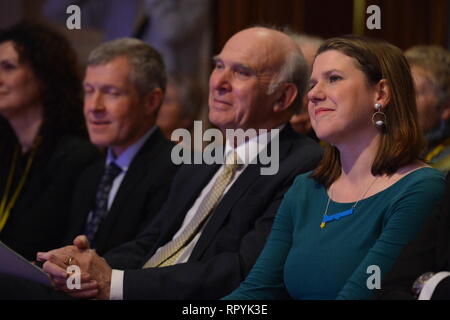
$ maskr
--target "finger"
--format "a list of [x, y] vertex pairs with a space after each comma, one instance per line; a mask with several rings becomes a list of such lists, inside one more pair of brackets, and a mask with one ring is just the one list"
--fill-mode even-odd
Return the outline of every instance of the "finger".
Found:
[[[55, 283], [56, 285], [60, 285], [64, 286], [67, 282], [67, 278], [52, 277], [52, 279]], [[93, 280], [90, 276], [89, 274], [82, 274], [80, 278], [80, 282], [83, 283], [87, 283]]]
[[88, 249], [90, 248], [90, 245], [88, 240], [86, 236], [84, 235], [79, 235], [74, 239], [73, 243], [77, 248], [81, 250]]
[[[67, 283], [64, 287], [66, 289], [63, 290], [69, 293], [70, 292], [76, 292], [87, 291], [91, 290], [98, 289], [98, 285], [97, 281], [93, 280], [88, 282], [82, 283], [79, 284], [79, 288], [78, 286], [74, 286], [72, 289], [67, 286]], [[60, 285], [59, 287], [63, 287], [63, 286]]]
[[52, 261], [46, 261], [43, 266], [43, 270], [51, 276], [57, 278], [66, 278], [69, 276], [68, 275], [65, 268], [63, 268], [56, 264], [51, 262]]
[[42, 262], [44, 262], [48, 260], [51, 255], [51, 253], [47, 252], [37, 252], [36, 260]]

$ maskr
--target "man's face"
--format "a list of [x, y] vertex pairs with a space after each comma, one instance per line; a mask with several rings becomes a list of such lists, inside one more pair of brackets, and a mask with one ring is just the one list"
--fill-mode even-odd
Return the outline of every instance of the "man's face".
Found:
[[252, 32], [247, 30], [234, 36], [228, 41], [219, 55], [214, 60], [215, 65], [209, 79], [209, 118], [212, 123], [222, 130], [240, 128], [245, 130], [251, 128], [257, 129], [264, 128], [270, 128], [269, 124], [272, 119], [273, 109], [276, 99], [276, 93], [267, 94], [270, 83], [280, 65], [280, 55], [272, 39], [252, 36]]
[[130, 82], [129, 77], [131, 68], [126, 57], [118, 57], [105, 64], [90, 66], [87, 69], [84, 81], [84, 114], [91, 142], [98, 146], [107, 147], [111, 147], [116, 156], [120, 154], [128, 147], [141, 137], [148, 127], [148, 116], [146, 113], [145, 101], [139, 94], [136, 87]]
[[441, 114], [438, 105], [438, 100], [435, 88], [434, 79], [431, 73], [417, 66], [412, 66], [411, 69], [416, 91], [416, 100], [419, 124], [424, 133], [426, 133], [432, 130], [439, 125]]

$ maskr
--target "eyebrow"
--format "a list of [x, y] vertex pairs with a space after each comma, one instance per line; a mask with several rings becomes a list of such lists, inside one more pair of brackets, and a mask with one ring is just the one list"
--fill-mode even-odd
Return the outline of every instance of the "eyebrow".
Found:
[[[248, 65], [240, 63], [232, 63], [232, 68], [237, 69], [235, 68], [239, 68], [255, 74], [258, 74], [258, 72], [253, 68]], [[223, 62], [219, 55], [217, 55], [212, 58], [212, 59], [214, 63], [221, 62]]]
[[[344, 74], [345, 73], [341, 70], [336, 69], [333, 69], [326, 71], [322, 73], [321, 72], [321, 76], [323, 76], [327, 77], [333, 73], [336, 72], [340, 74]], [[311, 76], [310, 81], [313, 79], [315, 78], [312, 78]]]

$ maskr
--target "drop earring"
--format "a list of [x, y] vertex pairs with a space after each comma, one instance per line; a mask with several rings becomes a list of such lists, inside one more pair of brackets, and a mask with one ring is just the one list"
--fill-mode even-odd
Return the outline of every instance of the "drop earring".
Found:
[[[381, 111], [382, 105], [379, 103], [375, 103], [375, 110], [376, 110], [372, 117], [372, 122], [374, 125], [375, 126], [381, 128], [386, 125], [387, 121], [386, 120], [386, 115], [385, 113]], [[378, 120], [376, 119], [377, 117], [378, 119]]]

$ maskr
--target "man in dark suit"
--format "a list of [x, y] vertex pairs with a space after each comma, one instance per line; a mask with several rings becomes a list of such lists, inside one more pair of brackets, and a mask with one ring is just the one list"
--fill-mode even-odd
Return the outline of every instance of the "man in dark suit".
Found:
[[[79, 179], [73, 198], [69, 231], [66, 238], [66, 244], [72, 244], [73, 239], [78, 235], [87, 233], [92, 247], [101, 255], [105, 252], [133, 239], [158, 211], [164, 202], [176, 167], [171, 161], [170, 156], [173, 144], [165, 139], [160, 130], [155, 126], [156, 116], [163, 99], [166, 82], [164, 66], [160, 55], [153, 48], [141, 41], [125, 38], [106, 43], [98, 47], [90, 54], [84, 84], [85, 97], [84, 112], [90, 139], [95, 145], [106, 148], [106, 158], [98, 161], [85, 170]], [[115, 176], [105, 181], [108, 170], [113, 166], [118, 170]]]
[[446, 178], [446, 182], [447, 186], [445, 194], [441, 202], [436, 206], [434, 214], [429, 218], [423, 229], [416, 239], [410, 242], [403, 250], [391, 271], [385, 279], [382, 284], [378, 299], [393, 299], [398, 300], [419, 298], [420, 300], [437, 299], [450, 299], [450, 172]]
[[[215, 66], [210, 78], [209, 109], [209, 118], [224, 134], [227, 129], [281, 129], [279, 135], [262, 133], [237, 142], [233, 139], [228, 140], [225, 149], [226, 159], [238, 157], [237, 163], [185, 165], [179, 170], [172, 184], [167, 201], [155, 219], [136, 239], [105, 254], [103, 259], [90, 249], [87, 239], [83, 236], [75, 238], [74, 245], [40, 254], [38, 258], [44, 262], [44, 270], [49, 273], [56, 287], [75, 297], [105, 299], [218, 299], [233, 290], [245, 277], [253, 265], [264, 245], [269, 233], [278, 207], [285, 193], [297, 175], [313, 169], [322, 157], [321, 148], [313, 140], [295, 133], [288, 123], [295, 109], [300, 107], [306, 88], [308, 78], [307, 65], [301, 53], [293, 41], [283, 33], [265, 28], [251, 28], [239, 32], [228, 41], [219, 55], [215, 59]], [[69, 290], [66, 284], [67, 275], [65, 270], [69, 264], [77, 264], [88, 276], [82, 275], [81, 289]], [[270, 150], [273, 162], [270, 166], [278, 168], [270, 175], [261, 174], [266, 165], [251, 159], [261, 159], [264, 150]], [[18, 290], [16, 282], [10, 290]]]

